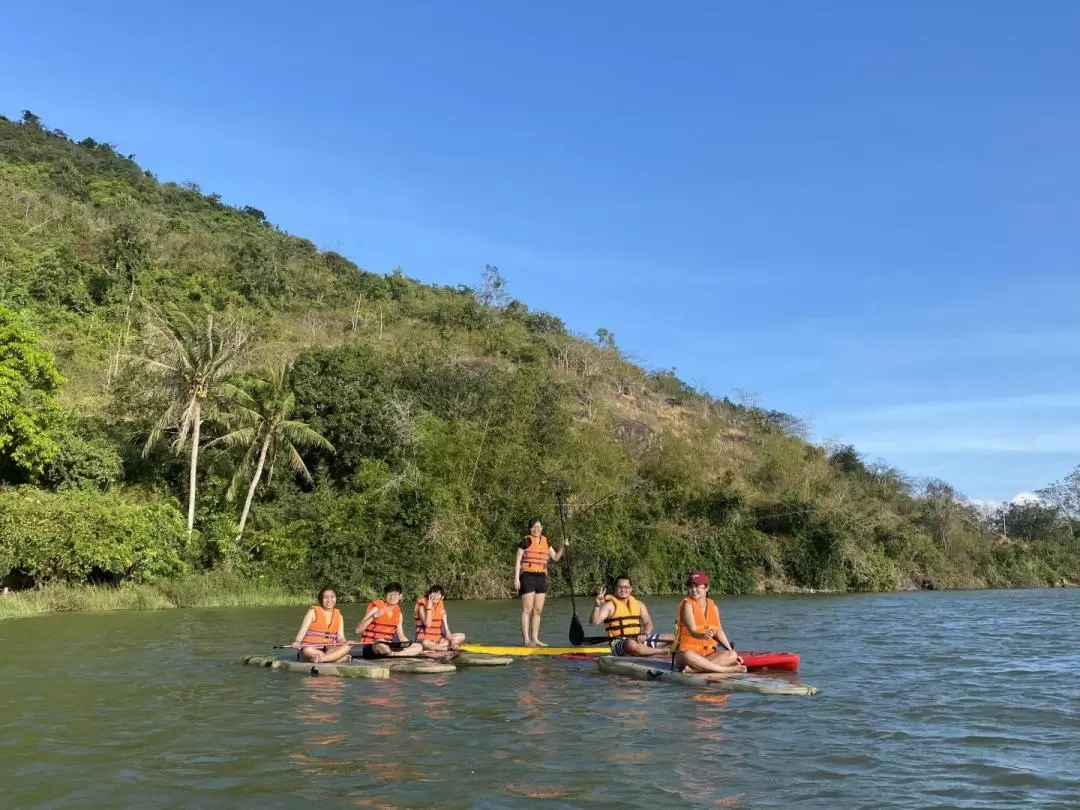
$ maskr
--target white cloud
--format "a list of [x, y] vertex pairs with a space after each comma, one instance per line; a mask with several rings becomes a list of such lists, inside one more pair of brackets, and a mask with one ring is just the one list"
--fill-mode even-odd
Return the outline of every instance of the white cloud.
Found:
[[1014, 504], [1020, 505], [1032, 503], [1042, 503], [1042, 498], [1037, 493], [1031, 492], [1020, 492], [1012, 498], [1011, 503]]
[[[983, 514], [988, 516], [1007, 503], [1005, 501], [989, 499], [969, 499], [969, 503]], [[1035, 492], [1019, 492], [1007, 502], [1011, 504], [1020, 505], [1031, 503], [1039, 503], [1043, 501]]]

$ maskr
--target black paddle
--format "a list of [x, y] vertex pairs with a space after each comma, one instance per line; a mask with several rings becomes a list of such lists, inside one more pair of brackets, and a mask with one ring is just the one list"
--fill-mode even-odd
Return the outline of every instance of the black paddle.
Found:
[[[572, 606], [572, 616], [569, 629], [569, 640], [572, 645], [579, 646], [585, 642], [585, 632], [576, 612], [576, 604], [574, 596], [574, 588], [572, 578], [572, 567], [569, 553], [568, 544], [565, 548], [567, 575]], [[561, 488], [556, 490], [557, 504], [564, 544], [567, 540], [564, 510], [563, 495]]]
[[[287, 645], [280, 645], [276, 644], [271, 648], [276, 649], [297, 649], [299, 648], [294, 648], [291, 644]], [[324, 646], [338, 646], [337, 644], [331, 645], [330, 644]], [[353, 644], [352, 646], [360, 646], [357, 644]], [[316, 645], [306, 645], [309, 646], [318, 646]], [[344, 644], [339, 646], [345, 646]]]

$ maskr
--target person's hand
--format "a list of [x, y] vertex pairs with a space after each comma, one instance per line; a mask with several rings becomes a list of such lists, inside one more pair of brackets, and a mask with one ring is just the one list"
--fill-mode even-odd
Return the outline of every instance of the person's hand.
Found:
[[647, 640], [647, 634], [640, 634], [635, 638], [639, 644], [645, 644]]
[[602, 586], [597, 593], [595, 605], [599, 607], [605, 604], [607, 594], [606, 587]]
[[433, 607], [443, 599], [443, 595], [438, 593], [433, 593], [429, 598], [429, 607]]
[[290, 644], [290, 648], [296, 649], [300, 649], [302, 645], [300, 641], [295, 641]]
[[716, 636], [716, 632], [711, 628], [707, 628], [704, 633], [704, 637], [707, 639], [714, 639]]
[[514, 582], [514, 590], [516, 591], [520, 591], [521, 586], [520, 579], [519, 577], [515, 577]]
[[564, 548], [568, 547], [569, 543], [569, 542], [568, 538], [564, 538], [561, 545]]

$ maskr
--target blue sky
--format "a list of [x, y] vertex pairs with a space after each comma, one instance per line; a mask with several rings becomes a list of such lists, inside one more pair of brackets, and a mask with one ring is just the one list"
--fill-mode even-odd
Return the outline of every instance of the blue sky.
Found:
[[27, 107], [72, 136], [110, 140], [165, 180], [192, 180], [234, 204], [259, 206], [278, 225], [383, 273], [400, 264], [413, 278], [436, 283], [476, 283], [486, 262], [499, 266], [514, 297], [558, 315], [579, 333], [609, 328], [626, 354], [650, 367], [675, 367], [681, 377], [718, 395], [741, 391], [807, 420], [816, 439], [846, 441], [914, 476], [941, 476], [972, 498], [1003, 499], [1058, 479], [1080, 462], [1079, 300], [1080, 212], [1080, 2], [773, 3], [652, 3], [508, 2], [297, 3], [24, 3], [5, 10], [6, 45], [0, 52], [0, 109], [11, 118]]

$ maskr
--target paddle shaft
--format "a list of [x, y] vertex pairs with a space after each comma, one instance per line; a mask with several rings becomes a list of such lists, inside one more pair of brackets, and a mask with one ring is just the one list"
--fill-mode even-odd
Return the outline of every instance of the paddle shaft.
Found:
[[[572, 568], [568, 545], [564, 545], [564, 552], [566, 559], [566, 568], [573, 613], [576, 617], [576, 605], [574, 597], [574, 588], [572, 578]], [[561, 488], [556, 490], [557, 505], [561, 528], [564, 544], [568, 543], [565, 522], [563, 495]]]
[[[351, 647], [363, 646], [363, 642], [346, 640], [345, 642], [335, 642], [332, 644], [329, 643], [325, 645], [301, 645], [301, 647], [306, 646], [343, 646], [347, 645]], [[273, 645], [273, 649], [299, 649], [290, 644], [285, 645]]]
[[[383, 643], [392, 647], [396, 645], [401, 646], [406, 646], [411, 643], [407, 638], [406, 640], [375, 642], [364, 642], [360, 640], [347, 640], [344, 642], [335, 642], [334, 644], [318, 645], [301, 645], [301, 647], [306, 646], [344, 646], [357, 647], [375, 643]], [[291, 644], [286, 645], [273, 645], [273, 649], [298, 649]]]

